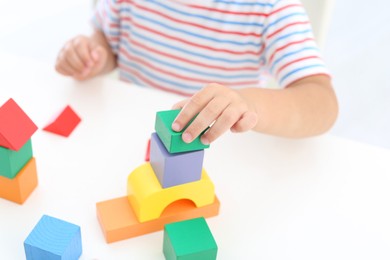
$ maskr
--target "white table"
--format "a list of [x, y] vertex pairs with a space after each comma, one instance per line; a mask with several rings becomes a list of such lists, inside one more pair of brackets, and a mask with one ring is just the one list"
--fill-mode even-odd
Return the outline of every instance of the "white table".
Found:
[[[326, 135], [303, 140], [287, 140], [254, 133], [240, 134], [227, 133], [206, 151], [204, 166], [214, 182], [221, 205], [220, 215], [207, 220], [219, 247], [218, 258], [223, 260], [252, 259], [390, 259], [390, 151]], [[23, 241], [44, 213], [81, 226], [83, 247], [82, 259], [164, 259], [162, 252], [162, 231], [106, 245], [96, 217], [95, 203], [126, 195], [126, 180], [129, 173], [143, 162], [147, 140], [153, 131], [156, 111], [169, 109], [180, 97], [119, 82], [107, 77], [80, 83], [56, 74], [52, 66], [5, 55], [0, 53], [0, 104], [12, 97], [26, 111], [40, 129], [46, 125], [56, 113], [67, 105], [71, 105], [83, 120], [68, 139], [39, 130], [33, 135], [33, 149], [37, 162], [39, 185], [23, 206], [0, 199], [0, 259], [9, 260], [24, 259]]]

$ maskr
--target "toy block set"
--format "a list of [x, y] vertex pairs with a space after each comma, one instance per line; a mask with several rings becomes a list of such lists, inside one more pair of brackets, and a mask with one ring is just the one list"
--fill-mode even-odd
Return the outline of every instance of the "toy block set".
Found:
[[[96, 203], [97, 216], [106, 241], [110, 243], [157, 231], [164, 229], [163, 252], [167, 260], [193, 260], [198, 259], [215, 260], [217, 255], [217, 246], [204, 218], [218, 215], [220, 204], [215, 194], [214, 185], [203, 166], [204, 150], [210, 146], [202, 144], [199, 137], [189, 144], [182, 141], [182, 132], [174, 132], [171, 128], [172, 123], [180, 111], [175, 109], [156, 113], [155, 130], [148, 141], [145, 162], [130, 173], [127, 180], [127, 196]], [[0, 107], [0, 198], [23, 204], [38, 184], [36, 161], [33, 155], [31, 137], [38, 128], [12, 98]], [[26, 260], [52, 260], [56, 259], [69, 260], [79, 259], [82, 253], [81, 230], [79, 226], [44, 214], [24, 242]], [[68, 105], [54, 121], [43, 130], [68, 137], [81, 120]]]
[[22, 205], [36, 187], [38, 183], [35, 158], [33, 156], [31, 137], [37, 129], [37, 127], [22, 109], [18, 105], [12, 98], [0, 107], [0, 198], [2, 198]]
[[156, 112], [155, 131], [151, 136], [146, 157], [149, 160], [131, 172], [127, 182], [127, 196], [109, 200], [97, 203], [97, 216], [107, 243], [113, 242], [157, 231], [163, 230], [165, 225], [174, 222], [178, 222], [200, 217], [212, 217], [218, 214], [220, 204], [215, 194], [214, 185], [203, 167], [204, 149], [210, 146], [202, 144], [199, 137], [194, 142], [187, 144], [181, 138], [182, 132], [175, 132], [171, 129], [171, 125], [178, 114], [178, 110]]
[[82, 253], [81, 230], [79, 226], [44, 214], [42, 217], [25, 240], [24, 244], [26, 259], [29, 260], [73, 260], [79, 259]]

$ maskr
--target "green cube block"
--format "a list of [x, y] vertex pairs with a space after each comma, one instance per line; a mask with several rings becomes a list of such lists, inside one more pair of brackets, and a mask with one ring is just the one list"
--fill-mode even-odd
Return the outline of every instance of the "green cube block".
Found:
[[205, 219], [201, 217], [174, 223], [166, 224], [164, 229], [163, 252], [167, 260], [216, 260], [218, 247], [214, 239]]
[[201, 150], [209, 147], [209, 145], [204, 145], [200, 140], [200, 136], [197, 137], [193, 142], [189, 143], [185, 143], [182, 139], [182, 133], [184, 132], [185, 128], [180, 132], [176, 132], [172, 130], [171, 126], [173, 122], [181, 110], [169, 110], [167, 111], [163, 111], [157, 112], [156, 116], [155, 127], [156, 132], [159, 137], [170, 154], [171, 153], [175, 153], [192, 151]]
[[25, 165], [33, 156], [31, 138], [17, 151], [11, 150], [4, 147], [0, 147], [0, 176], [6, 177], [10, 179], [13, 179]]

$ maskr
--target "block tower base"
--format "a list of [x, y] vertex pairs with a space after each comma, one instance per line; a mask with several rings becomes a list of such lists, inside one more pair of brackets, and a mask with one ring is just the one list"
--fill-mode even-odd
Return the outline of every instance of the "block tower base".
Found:
[[197, 208], [193, 202], [189, 200], [180, 200], [175, 202], [166, 208], [160, 217], [157, 219], [141, 223], [138, 220], [128, 200], [127, 196], [122, 197], [97, 203], [97, 216], [105, 237], [106, 242], [109, 243], [118, 241], [165, 229], [164, 225], [169, 223], [200, 217], [204, 217], [206, 218], [215, 216], [219, 214], [220, 203], [217, 196], [212, 204]]

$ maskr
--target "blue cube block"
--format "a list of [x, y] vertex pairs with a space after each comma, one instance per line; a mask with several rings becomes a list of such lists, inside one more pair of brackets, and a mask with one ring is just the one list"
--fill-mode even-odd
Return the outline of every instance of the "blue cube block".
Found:
[[171, 154], [167, 150], [157, 134], [153, 133], [151, 137], [150, 156], [150, 163], [162, 187], [165, 188], [183, 184], [200, 180], [202, 171], [204, 154], [204, 150]]
[[81, 236], [81, 231], [80, 227], [71, 223], [45, 215], [43, 216], [31, 232], [24, 242], [25, 253], [27, 260], [78, 260], [82, 253]]

